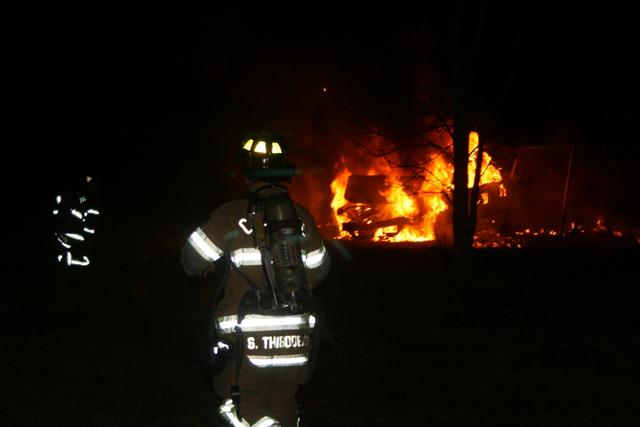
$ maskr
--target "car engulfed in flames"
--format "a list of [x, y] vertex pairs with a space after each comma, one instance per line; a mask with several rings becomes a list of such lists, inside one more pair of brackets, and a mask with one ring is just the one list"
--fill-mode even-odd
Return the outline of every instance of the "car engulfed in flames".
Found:
[[347, 203], [337, 209], [337, 214], [349, 220], [342, 224], [342, 230], [348, 233], [354, 239], [375, 239], [377, 236], [384, 240], [395, 237], [407, 226], [413, 225], [415, 218], [401, 216], [388, 217], [386, 208], [387, 200], [383, 195], [389, 191], [390, 183], [386, 175], [350, 175], [348, 180], [345, 192]]
[[[385, 158], [370, 158], [364, 162], [362, 157], [354, 161], [343, 156], [336, 166], [337, 172], [331, 184], [333, 198], [331, 204], [335, 220], [339, 227], [338, 238], [345, 239], [398, 242], [425, 242], [438, 240], [442, 244], [450, 244], [450, 218], [453, 183], [453, 166], [446, 155], [427, 156], [422, 168], [410, 170], [394, 167], [395, 162]], [[489, 205], [489, 201], [506, 195], [500, 170], [493, 164], [489, 155], [485, 152], [482, 157], [478, 205], [483, 206]], [[469, 168], [469, 188], [473, 187], [479, 135], [472, 131], [469, 140], [470, 145]]]

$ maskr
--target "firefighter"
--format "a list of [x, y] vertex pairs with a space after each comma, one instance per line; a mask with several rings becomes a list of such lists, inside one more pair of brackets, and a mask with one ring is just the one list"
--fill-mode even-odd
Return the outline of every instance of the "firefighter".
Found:
[[[304, 388], [311, 375], [320, 338], [321, 316], [312, 303], [295, 303], [295, 298], [312, 302], [311, 291], [326, 278], [330, 265], [330, 260], [313, 218], [304, 208], [290, 201], [284, 182], [290, 182], [295, 170], [293, 165], [285, 156], [285, 146], [281, 137], [268, 131], [260, 131], [245, 138], [239, 148], [237, 160], [249, 187], [248, 197], [226, 203], [214, 210], [209, 219], [191, 234], [182, 248], [181, 262], [186, 274], [203, 277], [218, 268], [225, 269], [213, 310], [211, 356], [218, 369], [213, 378], [213, 388], [220, 399], [218, 413], [225, 423], [232, 426], [271, 425], [298, 426]], [[275, 220], [270, 213], [285, 216]], [[286, 240], [273, 243], [282, 235]]]
[[86, 175], [83, 185], [79, 188], [66, 191], [55, 196], [52, 212], [54, 223], [54, 235], [57, 247], [57, 259], [58, 263], [67, 267], [86, 267], [90, 265], [91, 246], [95, 238], [97, 220], [100, 213], [97, 207], [97, 197], [95, 193], [94, 178]]

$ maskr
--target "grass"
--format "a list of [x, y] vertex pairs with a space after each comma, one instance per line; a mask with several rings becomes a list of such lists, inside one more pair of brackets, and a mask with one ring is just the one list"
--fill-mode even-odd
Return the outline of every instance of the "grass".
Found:
[[[527, 250], [478, 250], [462, 263], [443, 249], [411, 245], [383, 246], [331, 244], [333, 266], [329, 278], [316, 293], [326, 310], [333, 343], [324, 345], [304, 410], [306, 426], [385, 426], [394, 425], [477, 426], [640, 426], [640, 335], [638, 328], [637, 249], [538, 248]], [[155, 426], [215, 426], [213, 395], [202, 375], [207, 343], [207, 321], [213, 296], [211, 287], [183, 277], [174, 249], [162, 248], [141, 258], [105, 255], [93, 270], [78, 272], [39, 270], [17, 286], [7, 287], [1, 308], [9, 320], [2, 323], [3, 341], [1, 356], [2, 425]]]

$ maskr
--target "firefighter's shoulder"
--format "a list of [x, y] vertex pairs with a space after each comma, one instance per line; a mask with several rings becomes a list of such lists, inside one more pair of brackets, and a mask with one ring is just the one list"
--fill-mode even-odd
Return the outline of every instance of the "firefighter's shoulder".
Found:
[[215, 209], [211, 214], [206, 222], [200, 227], [207, 237], [218, 244], [222, 248], [226, 247], [229, 240], [233, 240], [233, 235], [238, 234], [236, 229], [240, 221], [247, 216], [247, 199], [237, 199], [226, 202]]
[[234, 200], [228, 201], [214, 209], [209, 218], [209, 222], [213, 221], [222, 223], [231, 222], [237, 221], [239, 217], [246, 216], [248, 199], [236, 199]]

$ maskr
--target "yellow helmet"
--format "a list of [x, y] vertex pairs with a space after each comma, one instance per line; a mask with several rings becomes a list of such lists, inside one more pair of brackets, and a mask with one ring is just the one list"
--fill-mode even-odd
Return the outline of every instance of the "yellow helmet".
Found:
[[269, 131], [263, 130], [246, 135], [243, 140], [238, 153], [238, 163], [245, 176], [253, 181], [277, 182], [280, 181], [290, 181], [295, 172], [295, 168], [292, 162], [286, 158], [286, 146], [281, 136]]

